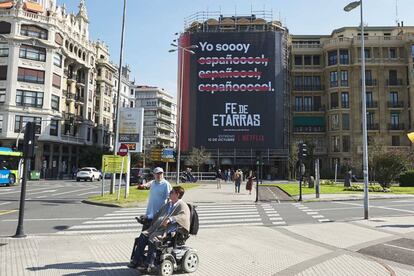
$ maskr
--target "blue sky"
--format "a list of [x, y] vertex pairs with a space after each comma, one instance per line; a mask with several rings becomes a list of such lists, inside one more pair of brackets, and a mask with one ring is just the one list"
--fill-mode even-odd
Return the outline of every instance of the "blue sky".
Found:
[[[172, 95], [176, 95], [177, 67], [177, 53], [168, 53], [175, 33], [183, 30], [185, 18], [199, 11], [220, 11], [224, 14], [250, 14], [251, 10], [263, 10], [272, 11], [274, 19], [282, 21], [288, 28], [291, 34], [330, 34], [334, 29], [346, 26], [355, 26], [359, 24], [360, 18], [359, 10], [355, 10], [349, 13], [344, 12], [343, 7], [352, 0], [248, 0], [153, 0], [149, 1], [135, 0], [127, 0], [126, 35], [124, 57], [124, 64], [130, 64], [132, 75], [138, 84], [158, 86], [167, 89]], [[111, 59], [117, 64], [119, 60], [120, 36], [123, 0], [110, 1], [96, 0], [86, 0], [90, 23], [90, 35], [93, 40], [102, 39], [110, 46]], [[414, 0], [364, 0], [364, 22], [370, 26], [395, 26], [396, 18], [403, 21], [405, 26], [414, 26]], [[78, 0], [58, 0], [59, 5], [65, 3], [68, 11], [77, 12]], [[396, 10], [396, 1], [398, 5], [398, 14]]]

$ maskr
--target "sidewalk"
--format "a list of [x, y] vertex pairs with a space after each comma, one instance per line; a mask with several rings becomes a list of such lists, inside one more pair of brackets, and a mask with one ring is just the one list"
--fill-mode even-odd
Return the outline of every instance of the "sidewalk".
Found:
[[[401, 239], [414, 239], [414, 216], [377, 218], [369, 220], [358, 220], [350, 222], [337, 222], [273, 227], [255, 226], [202, 229], [198, 235], [189, 239], [187, 245], [197, 249], [200, 259], [199, 269], [190, 275], [198, 276], [205, 275], [245, 276], [280, 275], [316, 276], [325, 275], [414, 275], [414, 253], [408, 256], [413, 259], [407, 265], [371, 256], [369, 246], [383, 246], [383, 244], [395, 244]], [[139, 275], [138, 271], [127, 268], [134, 238], [139, 234], [135, 233], [94, 235], [31, 235], [23, 239], [0, 237], [0, 275], [10, 276], [33, 275], [100, 275]], [[215, 202], [250, 203], [254, 201], [256, 194], [249, 195], [242, 184], [241, 194], [234, 194], [234, 184], [222, 184], [222, 190], [217, 190], [215, 184], [203, 184], [200, 188], [187, 190], [185, 197], [189, 202]], [[382, 249], [374, 251], [380, 253], [386, 250]]]

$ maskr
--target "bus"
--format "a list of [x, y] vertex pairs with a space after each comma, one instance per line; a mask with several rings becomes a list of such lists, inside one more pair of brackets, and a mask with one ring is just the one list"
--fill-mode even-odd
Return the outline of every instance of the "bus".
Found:
[[21, 152], [14, 151], [10, 148], [0, 147], [0, 186], [7, 186], [15, 184], [16, 182], [19, 183], [22, 170], [23, 158], [22, 159], [23, 153]]

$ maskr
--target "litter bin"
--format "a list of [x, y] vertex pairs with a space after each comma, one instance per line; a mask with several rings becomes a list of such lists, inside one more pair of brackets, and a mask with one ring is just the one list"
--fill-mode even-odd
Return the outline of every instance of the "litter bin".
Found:
[[40, 171], [39, 171], [34, 170], [30, 172], [30, 180], [40, 180]]

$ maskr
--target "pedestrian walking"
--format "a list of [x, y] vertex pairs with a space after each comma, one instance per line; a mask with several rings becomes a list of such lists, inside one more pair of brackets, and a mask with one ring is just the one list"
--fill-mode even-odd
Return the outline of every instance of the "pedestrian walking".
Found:
[[251, 195], [252, 188], [253, 186], [253, 182], [256, 178], [253, 173], [254, 172], [250, 171], [247, 178], [246, 189], [248, 192], [249, 190], [249, 195]]
[[217, 189], [221, 189], [221, 183], [224, 179], [224, 175], [221, 170], [222, 169], [218, 169], [216, 173]]
[[235, 193], [240, 193], [240, 188], [242, 180], [242, 174], [240, 169], [236, 170], [238, 171], [235, 171], [233, 178], [235, 185]]

